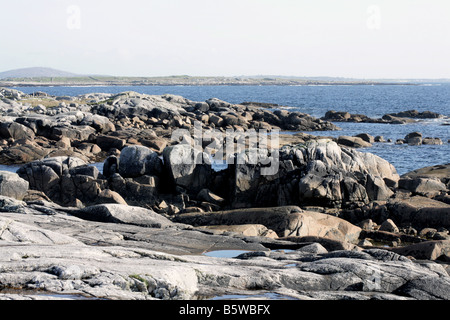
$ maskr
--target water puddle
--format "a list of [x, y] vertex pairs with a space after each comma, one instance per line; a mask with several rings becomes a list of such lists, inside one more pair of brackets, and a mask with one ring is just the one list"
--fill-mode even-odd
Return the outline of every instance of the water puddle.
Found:
[[251, 252], [252, 251], [244, 250], [214, 250], [216, 251], [211, 251], [203, 253], [202, 255], [210, 257], [223, 258], [234, 258], [240, 255], [240, 254], [247, 253]]
[[290, 263], [292, 264], [287, 264], [283, 266], [287, 268], [293, 267], [296, 267], [298, 265], [295, 263]]
[[22, 165], [0, 165], [0, 171], [6, 171], [16, 173], [16, 171], [20, 168], [21, 168]]
[[276, 293], [272, 293], [267, 293], [252, 295], [227, 295], [217, 296], [210, 299], [211, 300], [298, 300], [294, 298], [289, 296], [283, 295]]

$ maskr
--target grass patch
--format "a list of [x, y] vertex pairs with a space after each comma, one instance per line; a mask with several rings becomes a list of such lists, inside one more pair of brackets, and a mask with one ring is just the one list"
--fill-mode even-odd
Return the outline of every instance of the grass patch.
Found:
[[[29, 99], [19, 100], [20, 103], [25, 104], [29, 104], [34, 107], [39, 106], [37, 105], [42, 105], [47, 108], [56, 107], [63, 101], [62, 101], [58, 101], [50, 98], [27, 98]], [[64, 101], [65, 102], [67, 103], [69, 101]]]
[[88, 102], [83, 100], [79, 101], [61, 100], [56, 100], [51, 98], [42, 97], [38, 97], [34, 98], [29, 98], [17, 101], [20, 103], [24, 104], [28, 104], [34, 107], [41, 105], [47, 108], [51, 108], [59, 106], [59, 105], [64, 102], [67, 106], [68, 105], [72, 103], [85, 104]]

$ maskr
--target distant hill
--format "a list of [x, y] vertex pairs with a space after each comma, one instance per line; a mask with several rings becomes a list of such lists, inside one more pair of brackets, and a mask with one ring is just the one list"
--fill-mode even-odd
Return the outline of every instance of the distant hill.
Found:
[[78, 77], [82, 75], [80, 75], [68, 72], [50, 68], [40, 67], [33, 67], [29, 68], [24, 68], [11, 70], [3, 72], [0, 72], [0, 79], [15, 78], [28, 78], [51, 77]]

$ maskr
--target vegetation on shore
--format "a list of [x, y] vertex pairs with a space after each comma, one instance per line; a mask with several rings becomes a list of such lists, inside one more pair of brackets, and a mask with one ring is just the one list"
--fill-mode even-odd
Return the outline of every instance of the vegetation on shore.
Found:
[[22, 78], [7, 78], [0, 80], [0, 86], [7, 87], [34, 86], [112, 86], [168, 85], [193, 85], [197, 86], [206, 85], [351, 85], [358, 84], [375, 85], [398, 84], [404, 84], [407, 82], [391, 81], [361, 80], [334, 78], [320, 78], [272, 77], [217, 77], [195, 76], [180, 75], [178, 76], [146, 77], [128, 77], [106, 76], [89, 76], [67, 77], [44, 77]]

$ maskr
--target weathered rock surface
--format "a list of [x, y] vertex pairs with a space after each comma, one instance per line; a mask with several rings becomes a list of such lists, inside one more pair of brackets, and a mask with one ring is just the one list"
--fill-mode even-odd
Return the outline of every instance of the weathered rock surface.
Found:
[[444, 184], [447, 184], [450, 180], [450, 164], [441, 164], [443, 165], [439, 165], [427, 167], [415, 170], [402, 175], [402, 178], [408, 178], [412, 179], [419, 178], [437, 178], [441, 180]]
[[427, 227], [442, 227], [450, 229], [450, 205], [439, 201], [420, 196], [415, 196], [405, 199], [393, 199], [387, 203], [387, 208], [392, 219], [400, 225], [410, 225], [418, 229], [421, 229]]
[[196, 194], [204, 188], [208, 188], [213, 174], [208, 154], [201, 152], [187, 144], [181, 144], [165, 148], [163, 152], [164, 165], [168, 173], [169, 178], [174, 185], [185, 189], [192, 193]]
[[[78, 210], [73, 208], [64, 213], [59, 206], [36, 203], [25, 204], [26, 213], [1, 212], [0, 257], [0, 287], [8, 293], [0, 295], [4, 299], [36, 299], [57, 298], [59, 294], [70, 295], [74, 297], [114, 299], [195, 299], [201, 296], [219, 296], [225, 294], [263, 294], [269, 292], [300, 299], [341, 299], [346, 298], [367, 299], [375, 297], [386, 299], [449, 299], [449, 276], [441, 265], [435, 263], [421, 264], [389, 251], [374, 249], [359, 251], [342, 250], [329, 252], [320, 245], [304, 243], [296, 250], [288, 252], [270, 251], [259, 243], [256, 236], [253, 240], [225, 235], [216, 235], [203, 233], [184, 225], [169, 223], [165, 225], [146, 227], [131, 224], [98, 222], [81, 220], [67, 212]], [[233, 259], [181, 254], [182, 250], [199, 246], [195, 250], [200, 250], [208, 241], [211, 247], [206, 250], [217, 248], [245, 248], [251, 252]], [[39, 295], [30, 293], [29, 289], [38, 290]], [[173, 250], [179, 254], [164, 253]]]
[[447, 262], [450, 262], [450, 240], [436, 240], [434, 241], [427, 241], [416, 244], [406, 246], [402, 247], [392, 248], [391, 251], [392, 251], [405, 256], [412, 256], [417, 259], [428, 260], [439, 260]]
[[102, 204], [100, 205], [91, 206], [83, 209], [77, 213], [74, 214], [84, 219], [103, 222], [122, 223], [137, 225], [141, 226], [161, 228], [172, 224], [169, 220], [148, 209], [119, 204]]
[[[3, 99], [0, 106], [3, 115], [0, 127], [0, 139], [7, 141], [8, 147], [0, 151], [0, 162], [21, 164], [40, 159], [55, 152], [62, 156], [76, 156], [87, 161], [95, 161], [106, 158], [106, 154], [114, 149], [120, 150], [128, 145], [143, 145], [159, 153], [170, 144], [170, 135], [174, 129], [190, 129], [194, 121], [199, 121], [206, 128], [245, 130], [250, 129], [262, 129], [269, 130], [276, 129], [310, 131], [338, 129], [335, 125], [299, 112], [284, 112], [276, 113], [255, 105], [235, 105], [214, 98], [203, 102], [191, 101], [182, 97], [173, 95], [164, 95], [160, 96], [126, 92], [114, 95], [110, 94], [89, 94], [76, 97], [63, 97], [67, 102], [60, 102], [62, 97], [45, 96], [41, 103], [52, 104], [47, 108], [41, 105], [35, 106], [29, 105], [30, 101], [40, 102], [41, 95], [32, 96], [17, 92], [8, 91], [7, 96], [12, 99]], [[98, 148], [85, 148], [86, 144], [95, 144]], [[23, 105], [21, 99], [26, 99]]]
[[[427, 168], [399, 177], [393, 166], [379, 157], [352, 149], [382, 140], [364, 134], [332, 140], [300, 134], [286, 138], [283, 148], [266, 150], [255, 154], [250, 149], [234, 154], [234, 163], [221, 171], [214, 171], [208, 153], [170, 139], [173, 129], [184, 129], [187, 135], [182, 138], [190, 143], [189, 132], [195, 120], [208, 129], [244, 131], [249, 129], [316, 130], [337, 129], [333, 124], [302, 113], [280, 109], [273, 112], [253, 103], [234, 105], [215, 98], [198, 103], [175, 95], [152, 96], [129, 92], [116, 95], [92, 94], [67, 99], [47, 97], [54, 107], [23, 105], [20, 100], [33, 98], [19, 91], [0, 91], [8, 96], [0, 100], [0, 160], [4, 163], [26, 163], [16, 174], [0, 172], [0, 299], [53, 299], [57, 293], [79, 297], [115, 299], [193, 299], [231, 294], [255, 294], [276, 293], [282, 296], [305, 299], [450, 299], [448, 209], [450, 175], [446, 165]], [[243, 250], [247, 252], [232, 259], [208, 257], [201, 254], [217, 250]], [[373, 121], [361, 115], [330, 114], [331, 118], [341, 118], [345, 121]], [[402, 123], [401, 115], [388, 115], [379, 122]], [[213, 139], [200, 145], [214, 151], [220, 141]], [[88, 162], [105, 160], [102, 173]], [[269, 171], [268, 162], [280, 170]], [[389, 247], [376, 247], [387, 242]], [[413, 138], [427, 139], [416, 134]]]
[[65, 157], [53, 157], [35, 161], [21, 167], [17, 172], [20, 177], [29, 182], [29, 188], [35, 190], [44, 192], [49, 198], [58, 203], [63, 204], [73, 204], [78, 198], [87, 201], [95, 201], [96, 197], [101, 191], [101, 181], [97, 179], [99, 175], [98, 169], [92, 166], [86, 166], [85, 162], [79, 158]]
[[232, 202], [235, 207], [294, 205], [316, 205], [328, 207], [339, 207], [357, 203], [363, 204], [375, 200], [386, 200], [394, 194], [390, 187], [395, 187], [399, 179], [394, 167], [386, 161], [372, 154], [359, 152], [353, 149], [341, 148], [334, 142], [330, 140], [319, 140], [308, 142], [302, 145], [282, 147], [279, 152], [279, 169], [277, 173], [262, 175], [262, 166], [253, 164], [245, 157], [240, 157], [246, 161], [230, 166], [233, 174], [230, 187]]
[[179, 215], [174, 218], [175, 221], [196, 226], [221, 225], [262, 224], [267, 228], [276, 232], [279, 237], [296, 236], [317, 236], [339, 241], [356, 242], [359, 236], [361, 229], [339, 218], [316, 212], [306, 211], [294, 206], [287, 206], [285, 207], [263, 208], [237, 209], [225, 211], [202, 213], [188, 213]]

